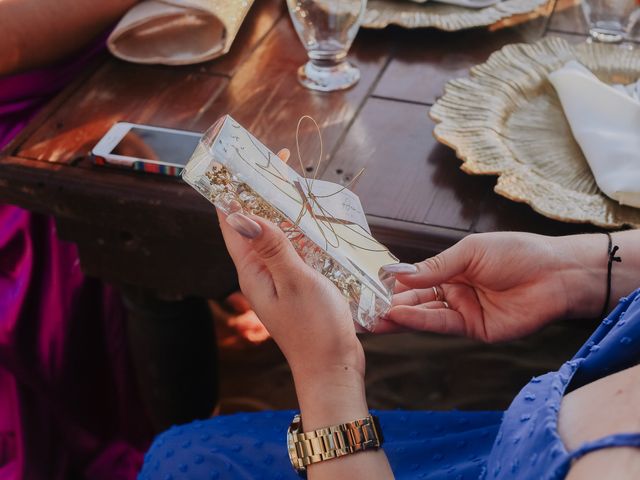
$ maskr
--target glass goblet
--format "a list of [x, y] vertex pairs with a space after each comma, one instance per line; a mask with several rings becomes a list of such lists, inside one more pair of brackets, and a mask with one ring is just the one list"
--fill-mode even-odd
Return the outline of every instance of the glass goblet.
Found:
[[294, 27], [308, 54], [309, 61], [298, 69], [299, 81], [307, 88], [326, 92], [345, 89], [357, 83], [360, 77], [360, 71], [346, 60], [347, 53], [358, 31], [366, 6], [366, 0], [286, 0]]
[[582, 0], [582, 7], [584, 14], [589, 26], [589, 33], [592, 40], [603, 43], [620, 43], [628, 39], [628, 36], [638, 18], [638, 5], [636, 0]]

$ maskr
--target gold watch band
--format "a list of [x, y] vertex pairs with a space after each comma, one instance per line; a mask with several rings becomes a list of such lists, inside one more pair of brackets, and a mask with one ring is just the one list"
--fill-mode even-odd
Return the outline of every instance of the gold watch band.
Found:
[[382, 436], [377, 418], [372, 415], [362, 419], [347, 423], [323, 428], [308, 432], [301, 432], [302, 427], [299, 413], [294, 418], [289, 428], [287, 441], [290, 460], [296, 470], [305, 470], [308, 465], [346, 455], [373, 448], [379, 448], [382, 444]]

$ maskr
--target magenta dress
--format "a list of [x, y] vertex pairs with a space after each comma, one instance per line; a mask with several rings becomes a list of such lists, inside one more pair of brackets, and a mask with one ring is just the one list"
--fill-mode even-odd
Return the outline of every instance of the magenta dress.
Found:
[[[89, 478], [110, 480], [134, 478], [141, 464], [141, 453], [147, 446], [151, 431], [139, 399], [127, 355], [123, 310], [114, 292], [97, 281], [83, 276], [75, 246], [57, 239], [54, 219], [13, 206], [0, 204], [0, 480]], [[0, 148], [5, 146], [28, 122], [46, 101], [87, 65], [89, 59], [102, 50], [102, 43], [66, 63], [39, 70], [0, 79]]]

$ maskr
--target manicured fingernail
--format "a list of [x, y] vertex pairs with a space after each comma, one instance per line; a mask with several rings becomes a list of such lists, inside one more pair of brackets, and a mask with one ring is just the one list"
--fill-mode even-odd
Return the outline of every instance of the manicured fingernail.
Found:
[[283, 162], [287, 163], [290, 157], [290, 153], [289, 149], [285, 149], [287, 148], [283, 149], [278, 152], [278, 156]]
[[417, 273], [418, 269], [415, 264], [400, 263], [385, 265], [381, 269], [389, 273], [410, 274]]
[[244, 215], [240, 213], [233, 213], [228, 215], [226, 219], [227, 223], [236, 231], [241, 235], [249, 239], [253, 239], [261, 235], [262, 229], [259, 224]]

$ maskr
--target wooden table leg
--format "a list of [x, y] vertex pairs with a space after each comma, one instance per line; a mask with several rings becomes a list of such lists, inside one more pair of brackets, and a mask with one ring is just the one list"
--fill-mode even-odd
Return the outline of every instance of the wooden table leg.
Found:
[[218, 381], [217, 348], [213, 321], [205, 299], [192, 297], [180, 300], [161, 299], [151, 291], [135, 287], [123, 288], [123, 294], [128, 313], [127, 328], [131, 354], [142, 398], [147, 407], [155, 429], [160, 432], [173, 425], [211, 417], [218, 400]]

